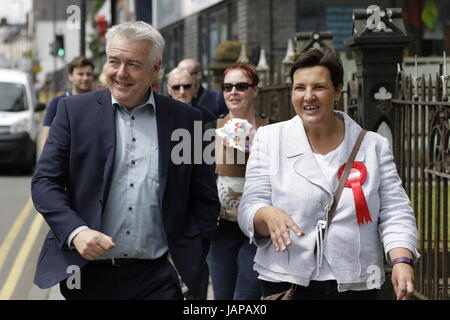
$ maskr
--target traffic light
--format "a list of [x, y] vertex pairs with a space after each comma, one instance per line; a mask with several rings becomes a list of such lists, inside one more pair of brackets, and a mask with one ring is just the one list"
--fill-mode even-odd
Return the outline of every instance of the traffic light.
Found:
[[64, 39], [64, 35], [55, 35], [55, 39], [50, 45], [50, 54], [54, 56], [64, 57], [65, 56]]

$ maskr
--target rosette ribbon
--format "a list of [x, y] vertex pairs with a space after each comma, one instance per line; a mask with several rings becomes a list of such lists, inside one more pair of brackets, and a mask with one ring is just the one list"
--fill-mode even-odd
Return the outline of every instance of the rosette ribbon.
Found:
[[[367, 223], [372, 221], [365, 197], [362, 189], [362, 185], [367, 177], [367, 169], [362, 162], [355, 161], [352, 164], [349, 176], [344, 186], [352, 189], [356, 211], [356, 215], [358, 224], [362, 224]], [[340, 179], [346, 164], [344, 163], [340, 168], [338, 172], [338, 179]]]

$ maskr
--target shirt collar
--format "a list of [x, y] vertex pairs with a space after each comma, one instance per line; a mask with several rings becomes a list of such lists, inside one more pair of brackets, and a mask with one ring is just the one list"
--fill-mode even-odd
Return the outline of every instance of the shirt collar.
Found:
[[[147, 105], [150, 105], [152, 108], [154, 112], [155, 110], [155, 101], [153, 92], [150, 88], [150, 92], [148, 100], [142, 105], [141, 105], [137, 107], [136, 108]], [[115, 98], [111, 95], [112, 106], [115, 108], [118, 105], [124, 108], [126, 108], [125, 107], [115, 100]]]

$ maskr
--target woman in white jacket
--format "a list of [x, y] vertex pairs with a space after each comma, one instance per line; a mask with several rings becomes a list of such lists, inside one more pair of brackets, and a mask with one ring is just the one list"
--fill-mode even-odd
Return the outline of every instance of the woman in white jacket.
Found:
[[302, 54], [291, 69], [292, 91], [292, 102], [297, 115], [290, 120], [260, 128], [255, 137], [252, 151], [247, 166], [245, 187], [239, 208], [238, 221], [242, 231], [258, 246], [254, 267], [263, 283], [263, 295], [267, 296], [287, 290], [294, 284], [298, 285], [293, 299], [376, 299], [378, 290], [384, 281], [383, 258], [383, 246], [387, 261], [393, 265], [392, 281], [398, 299], [407, 299], [414, 291], [414, 273], [413, 264], [420, 256], [417, 250], [417, 231], [414, 213], [397, 172], [388, 140], [373, 132], [367, 133], [352, 165], [353, 171], [357, 173], [356, 181], [349, 178], [335, 212], [332, 223], [324, 229], [323, 243], [319, 233], [321, 221], [326, 221], [328, 211], [332, 205], [334, 192], [338, 183], [339, 169], [345, 164], [360, 131], [361, 127], [344, 113], [334, 110], [334, 106], [340, 98], [343, 84], [343, 68], [338, 58], [329, 50], [313, 49]]

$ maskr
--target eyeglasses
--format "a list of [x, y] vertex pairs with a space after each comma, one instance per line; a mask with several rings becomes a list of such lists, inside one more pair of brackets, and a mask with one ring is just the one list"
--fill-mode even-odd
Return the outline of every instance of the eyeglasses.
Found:
[[228, 83], [223, 83], [222, 86], [222, 90], [225, 92], [231, 92], [234, 86], [236, 89], [236, 90], [241, 92], [244, 91], [248, 90], [249, 87], [253, 87], [256, 85], [243, 82], [241, 82], [239, 83], [234, 84]]
[[180, 90], [180, 87], [183, 87], [184, 91], [185, 90], [191, 89], [193, 85], [191, 84], [181, 84], [179, 85], [175, 85], [171, 86], [171, 89], [176, 91]]

